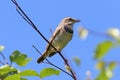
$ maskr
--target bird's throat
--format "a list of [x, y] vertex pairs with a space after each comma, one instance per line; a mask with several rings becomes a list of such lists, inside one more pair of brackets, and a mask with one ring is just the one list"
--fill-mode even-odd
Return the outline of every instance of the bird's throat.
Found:
[[69, 33], [73, 33], [72, 25], [71, 27], [68, 27], [68, 25], [65, 25], [64, 28], [65, 31]]

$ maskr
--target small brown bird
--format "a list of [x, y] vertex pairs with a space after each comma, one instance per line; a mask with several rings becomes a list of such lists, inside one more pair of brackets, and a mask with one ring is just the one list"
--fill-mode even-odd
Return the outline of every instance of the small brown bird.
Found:
[[61, 51], [68, 43], [71, 39], [73, 34], [73, 24], [77, 22], [79, 22], [79, 20], [71, 18], [72, 17], [68, 17], [64, 18], [58, 26], [50, 39], [49, 43], [50, 42], [57, 50], [53, 49], [55, 48], [51, 48], [53, 47], [48, 44], [45, 51], [41, 57], [40, 55], [40, 57], [37, 61], [37, 63], [40, 63], [49, 56], [50, 57], [54, 55], [56, 53], [57, 53], [58, 50], [59, 51]]

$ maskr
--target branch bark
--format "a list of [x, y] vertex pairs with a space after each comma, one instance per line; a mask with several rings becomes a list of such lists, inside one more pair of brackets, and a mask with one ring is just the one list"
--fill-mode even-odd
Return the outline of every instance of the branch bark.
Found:
[[[29, 18], [21, 8], [17, 2], [16, 0], [10, 0], [15, 4], [16, 8], [17, 11], [26, 22], [30, 25], [31, 25], [31, 27], [44, 39], [49, 45], [50, 43], [50, 47], [51, 45], [57, 52], [57, 50], [45, 37], [37, 28], [30, 18]], [[67, 59], [62, 55], [60, 51], [58, 51], [58, 52], [60, 56], [64, 61], [66, 65], [70, 68], [70, 72], [72, 76], [71, 77], [75, 80], [77, 80], [76, 76], [73, 71], [69, 64]]]

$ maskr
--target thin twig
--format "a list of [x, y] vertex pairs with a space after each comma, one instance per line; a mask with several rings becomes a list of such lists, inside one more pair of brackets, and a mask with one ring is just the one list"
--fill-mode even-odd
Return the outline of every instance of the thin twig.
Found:
[[5, 61], [6, 59], [4, 55], [3, 55], [1, 51], [0, 50], [0, 54]]
[[33, 44], [32, 46], [41, 56], [42, 54]]
[[[28, 24], [30, 24], [32, 28], [33, 26], [33, 30], [34, 28], [37, 33], [38, 31], [38, 33], [49, 45], [57, 51], [57, 50], [45, 37], [37, 28], [31, 20], [24, 12], [21, 8], [16, 1], [17, 0], [10, 0], [16, 5], [17, 9], [16, 7], [18, 13], [22, 16], [24, 20], [28, 22]], [[70, 70], [71, 69], [70, 73], [71, 71], [72, 77], [73, 79], [76, 80], [77, 80], [76, 77], [69, 64], [68, 63], [68, 62], [61, 53], [62, 52], [58, 51], [59, 54], [64, 61], [67, 66], [69, 66]]]
[[[55, 67], [56, 68], [57, 68], [67, 74], [72, 77], [73, 76], [61, 68], [52, 63], [46, 58], [45, 60], [48, 62], [42, 62], [48, 64], [49, 64]], [[41, 55], [42, 55], [38, 49], [33, 45], [32, 47]]]
[[6, 64], [0, 61], [0, 64], [4, 65]]
[[51, 28], [50, 29], [51, 34], [53, 37], [53, 32]]
[[6, 63], [7, 64], [8, 64], [7, 60], [1, 51], [0, 50], [0, 54]]
[[89, 32], [91, 34], [95, 36], [99, 36], [111, 39], [113, 39], [106, 33], [97, 32], [88, 28], [86, 28]]

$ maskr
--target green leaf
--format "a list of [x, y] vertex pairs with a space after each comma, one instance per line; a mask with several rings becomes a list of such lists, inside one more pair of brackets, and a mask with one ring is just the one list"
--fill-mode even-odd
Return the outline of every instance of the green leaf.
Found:
[[116, 67], [116, 62], [111, 62], [108, 67], [111, 71], [112, 70]]
[[95, 80], [109, 80], [109, 79], [106, 74], [106, 70], [104, 69], [102, 69], [100, 73]]
[[96, 69], [101, 70], [105, 67], [105, 62], [103, 61], [99, 61], [96, 65]]
[[9, 65], [5, 65], [1, 67], [0, 68], [0, 75], [1, 75], [11, 72], [13, 72], [16, 71], [14, 72], [18, 71], [14, 68], [9, 66]]
[[73, 57], [73, 60], [79, 67], [80, 63], [80, 59], [77, 57]]
[[18, 72], [18, 70], [14, 68], [9, 66], [10, 65], [3, 65], [5, 66], [1, 66], [0, 69], [0, 79], [4, 80], [4, 79], [10, 75], [17, 74]]
[[39, 75], [36, 71], [32, 70], [26, 70], [19, 73], [21, 76], [39, 76]]
[[23, 78], [20, 79], [23, 80], [27, 80], [29, 79]]
[[113, 47], [113, 43], [110, 41], [105, 41], [97, 45], [95, 52], [95, 56], [94, 54], [95, 59], [100, 59], [106, 54], [107, 54], [108, 51]]
[[108, 66], [105, 67], [105, 64], [104, 66], [101, 70], [100, 74], [97, 76], [96, 80], [108, 80], [113, 77], [113, 71], [111, 71], [115, 68], [116, 64], [115, 62], [111, 62]]
[[21, 79], [20, 75], [16, 74], [12, 75], [11, 75], [5, 78], [4, 80], [21, 80], [20, 77]]
[[53, 68], [47, 68], [43, 69], [40, 73], [40, 78], [44, 78], [52, 75], [59, 75], [60, 73], [60, 71]]
[[31, 59], [32, 58], [27, 58], [27, 55], [23, 54], [17, 50], [15, 51], [14, 51], [10, 57], [11, 62], [14, 62], [20, 66], [25, 66]]
[[6, 74], [0, 75], [0, 79], [3, 80], [8, 76], [9, 76], [9, 73], [4, 73]]

